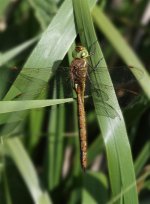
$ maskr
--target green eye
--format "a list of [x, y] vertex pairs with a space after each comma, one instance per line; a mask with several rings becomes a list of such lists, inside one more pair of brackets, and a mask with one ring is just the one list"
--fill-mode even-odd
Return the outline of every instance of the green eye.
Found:
[[87, 54], [85, 52], [82, 52], [81, 57], [83, 57]]
[[78, 45], [72, 53], [73, 58], [85, 58], [89, 57], [88, 50], [87, 52], [86, 48], [79, 46]]

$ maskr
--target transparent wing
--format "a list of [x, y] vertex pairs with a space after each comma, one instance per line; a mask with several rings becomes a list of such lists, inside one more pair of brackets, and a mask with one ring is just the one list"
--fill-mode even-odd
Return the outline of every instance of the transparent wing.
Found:
[[[16, 69], [12, 70], [11, 74], [17, 76], [18, 72], [19, 74], [19, 78], [21, 78], [12, 84], [20, 91], [20, 95], [17, 95], [19, 99], [21, 95], [25, 99], [31, 99], [31, 97], [35, 97], [38, 96], [45, 88], [53, 89], [53, 85], [51, 83], [47, 82], [50, 75], [53, 76], [58, 82], [57, 78], [61, 76], [62, 78], [61, 82], [58, 86], [64, 87], [65, 94], [65, 97], [73, 97], [72, 90], [72, 85], [69, 74], [69, 67], [59, 67], [56, 71], [52, 71], [52, 68], [24, 68], [20, 73], [18, 69]], [[138, 68], [123, 66], [119, 66], [121, 67], [113, 67], [109, 68], [110, 73], [114, 83], [115, 83], [116, 89], [119, 94], [119, 95], [123, 95], [125, 92], [132, 93], [132, 88], [134, 88], [130, 86], [130, 82], [137, 81], [131, 72], [131, 69], [135, 71], [136, 71], [137, 75], [139, 79], [143, 77], [144, 73], [139, 69]], [[96, 92], [97, 96], [105, 101], [105, 105], [103, 102], [99, 102], [101, 107], [101, 109], [96, 113], [98, 114], [113, 118], [118, 116], [118, 114], [116, 110], [109, 104], [108, 103], [109, 97], [106, 93], [106, 89], [113, 89], [113, 87], [106, 84], [100, 84], [100, 86], [97, 86], [97, 84], [92, 84], [90, 81], [88, 86], [87, 84], [87, 89], [90, 89], [91, 91]], [[97, 67], [92, 69], [92, 70], [89, 74], [89, 76], [94, 73], [97, 72], [101, 74], [102, 75], [107, 71], [107, 67]], [[31, 88], [26, 89], [26, 87], [30, 87], [29, 84], [31, 84]], [[36, 86], [40, 87], [38, 90]], [[107, 111], [105, 110], [109, 110], [109, 114]]]
[[[54, 72], [51, 68], [25, 68], [20, 71], [16, 68], [11, 69], [10, 76], [9, 84], [11, 85], [13, 83], [13, 86], [15, 86], [17, 90], [19, 90], [20, 93], [17, 98], [20, 98], [22, 95], [24, 99], [30, 99], [37, 96], [46, 88], [51, 89], [53, 88], [51, 83], [48, 82], [49, 77], [52, 76], [52, 78], [56, 78], [56, 81], [61, 75], [63, 79], [60, 85], [60, 86], [64, 86], [66, 87], [65, 89], [67, 94], [66, 97], [72, 96], [71, 95], [71, 93], [67, 90], [71, 90], [69, 88], [70, 84], [70, 80], [67, 73], [69, 69], [69, 67], [60, 67], [59, 69]], [[14, 80], [17, 76], [18, 75], [19, 76], [19, 80], [16, 80], [14, 84]], [[37, 90], [37, 87], [41, 87], [39, 88]]]
[[[122, 84], [124, 83], [128, 83], [142, 79], [144, 75], [144, 71], [137, 67], [130, 66], [108, 67], [109, 68], [105, 67], [97, 66], [99, 67], [92, 68], [92, 69], [89, 74], [90, 75], [96, 73], [98, 73], [102, 75], [106, 72], [109, 71], [110, 75], [114, 85]], [[133, 71], [136, 76], [136, 77], [132, 74]]]
[[109, 104], [107, 102], [103, 103], [104, 102], [99, 102], [99, 104], [101, 108], [98, 110], [96, 110], [96, 113], [99, 115], [109, 117], [113, 119], [116, 117], [119, 117], [119, 115], [117, 111]]

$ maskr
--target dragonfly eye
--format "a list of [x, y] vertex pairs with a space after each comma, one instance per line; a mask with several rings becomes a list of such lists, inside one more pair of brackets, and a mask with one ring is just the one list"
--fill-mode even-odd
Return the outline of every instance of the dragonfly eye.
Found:
[[87, 49], [82, 46], [77, 46], [73, 52], [72, 53], [73, 58], [85, 58], [89, 56], [88, 51], [86, 50]]
[[86, 50], [84, 50], [81, 54], [81, 58], [85, 58], [89, 57], [88, 51]]
[[86, 53], [84, 52], [82, 52], [81, 57], [85, 57]]

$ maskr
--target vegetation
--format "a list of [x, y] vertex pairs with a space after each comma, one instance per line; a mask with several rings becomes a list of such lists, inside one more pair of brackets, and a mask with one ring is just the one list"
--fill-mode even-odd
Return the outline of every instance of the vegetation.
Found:
[[[150, 126], [149, 121], [150, 78], [148, 73], [150, 41], [149, 36], [150, 31], [148, 26], [150, 5], [145, 1], [111, 1], [79, 0], [73, 0], [21, 1], [11, 1], [0, 2], [0, 38], [1, 42], [0, 65], [0, 98], [0, 142], [0, 203], [5, 204], [34, 203], [38, 204], [61, 203], [95, 203], [110, 204], [115, 203], [134, 204], [138, 203], [145, 204], [150, 202], [149, 189], [149, 176], [150, 172], [149, 163], [149, 130]], [[89, 60], [90, 86], [102, 91], [99, 96], [93, 88], [85, 99], [88, 139], [88, 167], [85, 173], [81, 170], [76, 100], [69, 78], [69, 65], [72, 59], [72, 51], [78, 41], [88, 49], [91, 55]], [[107, 69], [107, 65], [112, 73], [111, 78]], [[98, 68], [94, 66], [100, 61]], [[116, 86], [116, 92], [112, 86]]]

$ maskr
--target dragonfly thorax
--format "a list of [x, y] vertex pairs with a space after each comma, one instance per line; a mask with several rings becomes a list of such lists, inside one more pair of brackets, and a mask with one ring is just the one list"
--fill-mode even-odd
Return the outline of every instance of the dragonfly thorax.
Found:
[[73, 83], [74, 89], [77, 85], [81, 87], [80, 88], [84, 91], [85, 84], [87, 75], [87, 67], [88, 69], [87, 59], [81, 59], [75, 58], [72, 62], [70, 68], [70, 73], [71, 79]]

